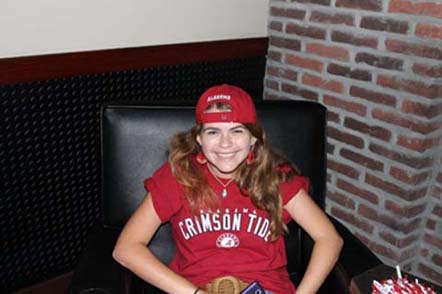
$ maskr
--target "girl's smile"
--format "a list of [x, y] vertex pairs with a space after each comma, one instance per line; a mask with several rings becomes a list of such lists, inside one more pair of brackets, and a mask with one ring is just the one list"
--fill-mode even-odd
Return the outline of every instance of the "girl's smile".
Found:
[[251, 147], [256, 141], [256, 137], [255, 139], [243, 124], [239, 123], [205, 123], [201, 132], [197, 137], [197, 140], [200, 145], [203, 152], [207, 159], [209, 166], [216, 176], [223, 178], [231, 178], [239, 165], [246, 159]]

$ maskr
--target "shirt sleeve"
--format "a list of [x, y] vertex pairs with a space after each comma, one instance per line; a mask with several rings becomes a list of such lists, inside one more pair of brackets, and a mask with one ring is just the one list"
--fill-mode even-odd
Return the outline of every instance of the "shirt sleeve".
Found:
[[144, 186], [146, 190], [151, 195], [154, 207], [160, 219], [163, 223], [169, 221], [171, 217], [181, 209], [182, 204], [181, 200], [183, 193], [182, 187], [176, 180], [173, 174], [169, 163], [166, 163], [154, 173], [152, 177], [148, 178], [144, 181]]
[[[284, 207], [292, 198], [296, 196], [298, 192], [302, 189], [306, 191], [307, 193], [309, 190], [309, 181], [306, 177], [298, 176], [294, 176], [290, 181], [281, 183], [280, 188], [283, 204]], [[287, 211], [284, 208], [283, 213], [283, 219], [285, 223], [288, 223], [291, 219], [291, 218]]]

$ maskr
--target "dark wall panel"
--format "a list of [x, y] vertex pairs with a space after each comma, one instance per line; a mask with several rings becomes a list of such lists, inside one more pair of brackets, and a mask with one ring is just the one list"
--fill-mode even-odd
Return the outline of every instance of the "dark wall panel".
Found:
[[1, 120], [0, 127], [0, 166], [1, 170], [0, 189], [0, 292], [5, 293], [72, 270], [81, 251], [88, 230], [100, 217], [100, 166], [99, 121], [100, 108], [103, 103], [112, 101], [139, 102], [153, 100], [195, 101], [200, 93], [210, 85], [226, 82], [241, 86], [251, 93], [254, 99], [261, 100], [265, 67], [265, 56], [226, 59], [222, 61], [183, 64], [69, 77], [44, 81], [0, 85]]

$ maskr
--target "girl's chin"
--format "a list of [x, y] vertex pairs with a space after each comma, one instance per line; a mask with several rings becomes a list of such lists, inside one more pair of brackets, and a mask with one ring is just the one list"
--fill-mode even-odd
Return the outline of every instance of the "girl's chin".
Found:
[[232, 175], [236, 170], [238, 168], [239, 164], [226, 166], [220, 166], [213, 164], [212, 165], [212, 171], [214, 171], [217, 176], [222, 177], [227, 177], [232, 176]]

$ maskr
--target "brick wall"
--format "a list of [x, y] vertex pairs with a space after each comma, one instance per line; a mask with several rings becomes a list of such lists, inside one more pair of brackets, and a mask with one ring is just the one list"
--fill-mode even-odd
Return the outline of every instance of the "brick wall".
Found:
[[317, 101], [326, 105], [329, 111], [328, 140], [328, 182], [327, 211], [343, 222], [386, 263], [392, 265], [400, 264], [403, 269], [436, 282], [442, 281], [442, 142], [442, 1], [380, 0], [270, 0], [269, 34], [270, 42], [265, 83], [265, 99], [305, 99]]

